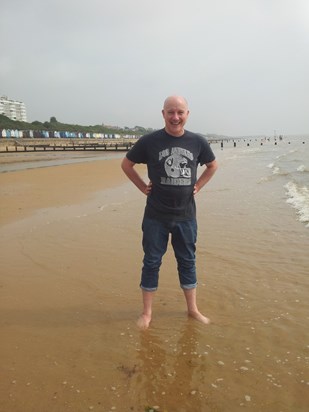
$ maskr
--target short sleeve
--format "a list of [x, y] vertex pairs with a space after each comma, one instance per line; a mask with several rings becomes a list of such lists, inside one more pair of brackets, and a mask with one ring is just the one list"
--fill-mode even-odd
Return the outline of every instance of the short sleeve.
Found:
[[127, 153], [126, 156], [129, 160], [135, 163], [147, 163], [148, 156], [147, 155], [147, 146], [146, 136], [142, 136]]
[[215, 160], [215, 156], [211, 148], [209, 143], [208, 143], [207, 139], [202, 136], [200, 136], [201, 149], [200, 152], [199, 159], [198, 159], [201, 166], [205, 164], [210, 163]]

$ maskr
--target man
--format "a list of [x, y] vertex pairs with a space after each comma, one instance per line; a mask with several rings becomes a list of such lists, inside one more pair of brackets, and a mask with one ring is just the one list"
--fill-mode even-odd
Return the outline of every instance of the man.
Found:
[[[197, 234], [196, 213], [195, 201], [194, 197], [213, 176], [217, 168], [215, 157], [207, 141], [201, 136], [183, 129], [189, 115], [188, 104], [182, 96], [170, 96], [165, 100], [162, 112], [165, 123], [165, 128], [141, 137], [126, 155], [122, 162], [123, 171], [139, 190], [147, 196], [145, 211], [142, 225], [144, 258], [140, 286], [142, 290], [143, 302], [143, 311], [138, 321], [138, 326], [142, 329], [147, 329], [151, 321], [153, 296], [158, 286], [159, 271], [163, 256], [167, 249], [169, 233], [176, 258], [180, 285], [183, 290], [187, 305], [188, 315], [207, 325], [210, 320], [199, 312], [196, 301], [196, 289], [197, 283], [195, 261], [195, 247]], [[148, 184], [143, 180], [134, 167], [137, 162], [147, 164], [149, 180]], [[197, 168], [199, 164], [206, 167], [197, 180]]]

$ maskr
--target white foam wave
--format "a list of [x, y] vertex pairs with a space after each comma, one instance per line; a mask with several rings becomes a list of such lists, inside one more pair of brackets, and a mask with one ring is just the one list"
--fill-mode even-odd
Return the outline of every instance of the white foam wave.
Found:
[[275, 175], [280, 174], [280, 168], [273, 163], [269, 163], [267, 167], [271, 169], [272, 169], [272, 173]]
[[309, 171], [308, 168], [307, 169], [305, 165], [300, 165], [297, 169], [298, 172], [305, 172]]
[[297, 150], [295, 149], [293, 149], [291, 150], [286, 153], [281, 154], [277, 156], [276, 155], [276, 159], [280, 159], [285, 157], [289, 155], [290, 154], [292, 154], [296, 152]]
[[292, 182], [288, 182], [285, 186], [287, 193], [288, 198], [287, 203], [292, 205], [297, 211], [299, 221], [306, 224], [306, 227], [309, 227], [309, 189], [305, 186], [300, 187], [296, 183]]
[[274, 167], [273, 170], [273, 174], [280, 174], [280, 170], [279, 167]]

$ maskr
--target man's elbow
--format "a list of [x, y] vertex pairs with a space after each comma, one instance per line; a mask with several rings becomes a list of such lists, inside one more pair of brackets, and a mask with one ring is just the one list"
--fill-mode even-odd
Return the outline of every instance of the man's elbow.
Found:
[[217, 160], [215, 160], [211, 162], [207, 164], [206, 163], [207, 168], [211, 170], [213, 173], [217, 170], [219, 165], [218, 164]]
[[124, 157], [121, 163], [121, 167], [124, 172], [126, 173], [131, 169], [133, 168], [134, 164], [135, 163], [131, 161], [126, 157]]
[[125, 165], [127, 158], [126, 157], [124, 158], [123, 159], [121, 163], [121, 167], [124, 172], [126, 166]]

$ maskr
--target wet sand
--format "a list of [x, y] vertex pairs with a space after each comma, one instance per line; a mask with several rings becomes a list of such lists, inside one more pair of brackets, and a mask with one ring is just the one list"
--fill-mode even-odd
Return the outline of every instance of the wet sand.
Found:
[[[160, 286], [154, 305], [154, 318], [149, 331], [138, 331], [135, 323], [141, 309], [139, 281], [142, 256], [140, 226], [145, 199], [127, 180], [120, 169], [120, 159], [114, 159], [1, 174], [1, 273], [0, 293], [1, 331], [0, 352], [1, 356], [0, 411], [20, 412], [63, 411], [144, 411], [147, 406], [159, 406], [158, 411], [179, 412], [238, 411], [244, 409], [252, 411], [305, 411], [308, 404], [308, 373], [309, 353], [307, 300], [309, 283], [304, 280], [308, 266], [307, 249], [307, 234], [300, 225], [289, 232], [290, 246], [273, 238], [278, 221], [272, 211], [264, 208], [264, 199], [259, 200], [268, 226], [261, 227], [258, 208], [250, 214], [244, 204], [243, 181], [233, 189], [233, 176], [238, 167], [230, 159], [222, 159], [220, 173], [198, 199], [199, 228], [200, 232], [197, 254], [199, 277], [198, 299], [201, 311], [212, 319], [212, 325], [206, 326], [187, 318], [182, 293], [179, 288], [172, 251], [168, 251], [162, 267]], [[285, 221], [287, 232], [292, 224], [293, 214], [289, 209]], [[287, 252], [294, 245], [293, 262]], [[265, 193], [265, 205], [269, 200], [270, 193]], [[301, 234], [303, 248], [297, 242]], [[246, 225], [244, 216], [251, 221]]]
[[[93, 193], [101, 189], [113, 187], [119, 183], [124, 181], [124, 177], [119, 165], [119, 159], [115, 160], [112, 159], [105, 162], [93, 162], [68, 165], [62, 165], [55, 167], [34, 168], [23, 171], [16, 171], [12, 173], [4, 173], [0, 174], [1, 199], [2, 197], [0, 223], [2, 223], [24, 217], [32, 213], [36, 210], [48, 207], [70, 204], [74, 204], [86, 199]], [[37, 162], [42, 160], [49, 161], [56, 160], [55, 157], [40, 155], [35, 157], [34, 154], [17, 156], [6, 155], [1, 158], [1, 163], [26, 162]], [[60, 155], [56, 159], [61, 159]]]
[[[95, 381], [98, 385], [97, 394], [101, 393], [103, 383], [107, 384], [115, 373], [124, 374], [117, 368], [122, 365], [114, 359], [113, 350], [130, 324], [133, 328], [139, 309], [137, 281], [138, 271], [133, 281], [131, 271], [140, 264], [136, 260], [139, 241], [134, 245], [127, 227], [136, 224], [131, 216], [132, 211], [121, 210], [125, 203], [127, 181], [120, 167], [120, 159], [28, 170], [0, 174], [1, 195], [1, 297], [0, 301], [1, 319], [1, 368], [4, 376], [0, 388], [1, 410], [21, 411], [64, 410], [87, 410], [94, 401], [88, 401], [89, 394], [83, 401], [86, 386], [91, 390]], [[72, 402], [71, 396], [64, 395], [63, 390], [83, 395]], [[130, 312], [125, 301], [131, 301], [134, 294], [136, 298]], [[90, 358], [84, 363], [76, 358], [77, 353]], [[79, 388], [73, 389], [71, 379], [80, 381]], [[122, 183], [125, 187], [119, 191], [116, 190]], [[99, 366], [99, 371], [92, 370], [93, 366]], [[96, 359], [95, 352], [98, 348], [100, 353]], [[97, 348], [94, 352], [91, 348], [93, 343]], [[76, 374], [74, 370], [75, 366], [80, 370]]]

